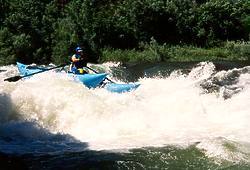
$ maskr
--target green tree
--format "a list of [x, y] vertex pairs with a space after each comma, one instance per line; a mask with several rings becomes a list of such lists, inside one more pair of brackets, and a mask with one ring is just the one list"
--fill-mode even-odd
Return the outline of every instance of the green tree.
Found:
[[[177, 44], [190, 44], [203, 47], [216, 45], [222, 41], [231, 40], [249, 40], [249, 32], [250, 0], [145, 0], [105, 0], [101, 1], [85, 0], [39, 0], [35, 1], [29, 0], [0, 0], [0, 54], [1, 63], [6, 62], [6, 64], [18, 61], [29, 63], [47, 63], [51, 62], [58, 63], [65, 62], [69, 56], [74, 53], [74, 49], [79, 43], [88, 54], [93, 62], [99, 58], [99, 49], [107, 47], [113, 48], [143, 50], [140, 46], [141, 43], [149, 43], [153, 38], [159, 45], [164, 44], [170, 45]], [[8, 60], [4, 59], [8, 56]]]
[[45, 53], [41, 52], [46, 43], [45, 43], [44, 39], [44, 35], [41, 29], [42, 27], [42, 19], [46, 4], [46, 1], [42, 1], [22, 0], [23, 1], [15, 0], [9, 0], [10, 7], [9, 8], [9, 12], [4, 22], [9, 31], [13, 34], [13, 49], [15, 53], [17, 60], [23, 62], [28, 63], [36, 61], [44, 61], [48, 59]]
[[82, 46], [88, 55], [89, 55], [90, 61], [95, 62], [98, 58], [98, 51], [99, 47], [97, 42], [97, 38], [95, 30], [95, 24], [93, 19], [95, 14], [95, 7], [92, 0], [76, 0], [70, 2], [64, 9], [62, 18], [58, 20], [54, 26], [53, 41], [52, 46], [52, 57], [54, 62], [65, 62], [74, 51], [75, 47], [78, 45]]
[[75, 28], [74, 22], [73, 24], [71, 19], [66, 18], [64, 19], [59, 20], [55, 26], [55, 31], [53, 35], [52, 46], [53, 44], [52, 51], [52, 61], [55, 63], [69, 62], [69, 56], [72, 52], [73, 51], [73, 47], [78, 43], [78, 40], [77, 35], [74, 28]]
[[7, 28], [0, 28], [0, 64], [3, 65], [3, 64], [15, 62], [15, 56], [13, 52], [12, 39], [12, 35], [8, 30]]
[[1, 10], [0, 15], [0, 28], [2, 28], [4, 24], [3, 24], [5, 19], [8, 12], [9, 5], [7, 1], [5, 0], [0, 0], [0, 12]]
[[246, 11], [242, 9], [248, 1], [242, 0], [241, 1], [237, 0], [233, 1], [225, 0], [210, 0], [208, 3], [202, 4], [198, 10], [197, 19], [197, 24], [196, 29], [198, 40], [201, 44], [206, 45], [211, 45], [218, 40], [228, 40], [247, 39], [243, 25], [241, 21], [241, 17], [243, 16]]
[[249, 40], [250, 38], [250, 15], [248, 16], [247, 16], [242, 20], [244, 21], [242, 21], [247, 32], [249, 36]]

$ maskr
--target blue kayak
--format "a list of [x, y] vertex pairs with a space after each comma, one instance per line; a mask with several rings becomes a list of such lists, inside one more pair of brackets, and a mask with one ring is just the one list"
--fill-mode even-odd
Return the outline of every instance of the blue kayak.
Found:
[[[89, 88], [95, 88], [99, 86], [104, 80], [108, 74], [104, 73], [98, 74], [79, 74], [67, 73], [68, 76], [73, 77], [74, 80], [82, 83]], [[46, 68], [33, 66], [30, 66], [17, 62], [17, 66], [19, 71], [22, 76], [24, 76], [38, 72], [43, 71], [41, 70], [46, 70]]]
[[111, 92], [122, 93], [130, 91], [137, 89], [140, 85], [141, 84], [135, 83], [122, 84], [114, 83], [110, 83], [106, 84], [104, 88]]
[[[109, 83], [103, 83], [106, 78], [108, 74], [104, 73], [90, 74], [79, 74], [67, 73], [68, 76], [73, 77], [74, 80], [82, 83], [89, 88], [94, 88], [98, 87], [102, 85], [105, 89], [111, 92], [121, 93], [128, 92], [134, 90], [140, 86], [140, 84], [134, 83], [126, 83], [122, 84], [118, 83], [113, 83], [107, 82]], [[24, 76], [38, 72], [45, 70], [45, 72], [48, 68], [34, 66], [30, 66], [17, 62], [17, 66], [19, 71], [22, 76]]]
[[95, 88], [99, 86], [104, 80], [108, 74], [104, 73], [96, 74], [79, 74], [67, 73], [68, 76], [73, 77], [75, 81], [83, 83], [83, 84], [89, 88]]
[[38, 72], [42, 71], [43, 70], [47, 70], [47, 69], [42, 67], [30, 66], [17, 62], [16, 61], [18, 69], [20, 73], [20, 75], [24, 76]]

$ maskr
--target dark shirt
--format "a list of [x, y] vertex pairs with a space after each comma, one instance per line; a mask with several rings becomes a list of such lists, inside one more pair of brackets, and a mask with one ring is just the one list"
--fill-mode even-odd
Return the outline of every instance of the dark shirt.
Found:
[[87, 61], [83, 60], [79, 60], [81, 61], [75, 62], [73, 64], [77, 69], [82, 68], [87, 66]]

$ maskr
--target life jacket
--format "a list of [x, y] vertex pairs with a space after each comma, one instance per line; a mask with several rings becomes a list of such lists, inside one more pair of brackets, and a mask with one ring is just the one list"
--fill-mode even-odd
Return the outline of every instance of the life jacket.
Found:
[[71, 67], [70, 69], [72, 73], [77, 74], [85, 74], [89, 72], [85, 69], [81, 68], [77, 69], [76, 67]]

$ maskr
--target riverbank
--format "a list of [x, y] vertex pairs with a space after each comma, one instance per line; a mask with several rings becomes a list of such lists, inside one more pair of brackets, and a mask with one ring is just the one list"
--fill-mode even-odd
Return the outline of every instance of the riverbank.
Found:
[[220, 47], [203, 48], [191, 46], [182, 46], [178, 45], [174, 46], [170, 46], [165, 44], [161, 45], [154, 41], [150, 42], [152, 43], [146, 44], [141, 44], [140, 48], [138, 49], [125, 50], [117, 49], [106, 48], [101, 50], [101, 62], [113, 61], [116, 62], [164, 62], [169, 61], [171, 62], [176, 61], [180, 62], [203, 61], [250, 61], [250, 42], [224, 42]]
[[[198, 47], [187, 45], [174, 45], [176, 46], [166, 44], [160, 45], [154, 39], [149, 43], [144, 43], [140, 44], [139, 48], [135, 49], [129, 49], [123, 50], [125, 49], [104, 48], [100, 50], [100, 56], [98, 61], [95, 61], [100, 63], [109, 62], [134, 63], [147, 63], [170, 62], [192, 62], [211, 61], [215, 62], [216, 61], [237, 61], [250, 63], [250, 42], [236, 42], [230, 41], [222, 43], [218, 46], [207, 48]], [[0, 66], [9, 65], [10, 61], [5, 60], [0, 58]], [[65, 58], [61, 58], [52, 63], [65, 63]], [[51, 63], [53, 61], [46, 61], [47, 63]], [[15, 63], [16, 61], [10, 63]]]

